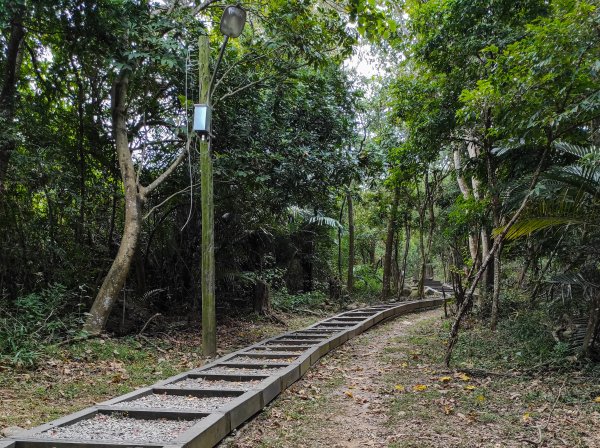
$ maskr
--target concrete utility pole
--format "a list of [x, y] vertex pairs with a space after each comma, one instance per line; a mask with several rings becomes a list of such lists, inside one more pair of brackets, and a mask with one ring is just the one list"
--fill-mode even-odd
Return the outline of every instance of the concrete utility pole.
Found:
[[[202, 295], [202, 347], [204, 356], [213, 356], [216, 352], [216, 332], [215, 277], [214, 232], [213, 168], [210, 144], [210, 136], [202, 136], [200, 144], [201, 192], [202, 237], [201, 287]], [[211, 101], [210, 94], [211, 85], [210, 64], [210, 42], [208, 36], [200, 36], [199, 41], [199, 88], [200, 94], [199, 103], [210, 105]]]

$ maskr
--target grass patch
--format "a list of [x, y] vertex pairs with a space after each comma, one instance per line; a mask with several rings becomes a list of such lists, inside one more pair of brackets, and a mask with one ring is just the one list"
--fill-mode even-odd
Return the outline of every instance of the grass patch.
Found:
[[[518, 314], [499, 323], [497, 331], [493, 332], [483, 325], [476, 325], [461, 334], [454, 353], [454, 361], [458, 366], [475, 367], [486, 369], [519, 369], [530, 368], [540, 364], [565, 365], [566, 348], [564, 344], [558, 343], [553, 339], [551, 332], [551, 323], [543, 311], [532, 311], [524, 314]], [[489, 349], [494, 346], [494, 350]]]
[[[600, 396], [600, 377], [596, 368], [589, 367], [582, 371], [566, 363], [538, 313], [529, 315], [519, 315], [503, 322], [495, 333], [477, 325], [462, 331], [453, 362], [455, 369], [448, 370], [442, 367], [450, 321], [437, 318], [424, 320], [411, 325], [402, 336], [391, 338], [391, 343], [380, 352], [380, 359], [394, 369], [382, 377], [387, 390], [394, 390], [388, 409], [388, 424], [390, 428], [402, 428], [401, 433], [408, 433], [401, 442], [397, 441], [390, 445], [399, 447], [438, 446], [491, 446], [502, 441], [502, 446], [522, 446], [524, 439], [537, 440], [537, 426], [542, 426], [549, 446], [574, 446], [600, 446], [600, 438], [594, 429], [600, 422], [600, 404], [594, 402], [595, 397]], [[561, 367], [536, 376], [522, 374], [519, 369], [527, 369], [543, 363]], [[493, 372], [488, 374], [475, 375], [466, 372]], [[419, 384], [422, 390], [414, 389]]]

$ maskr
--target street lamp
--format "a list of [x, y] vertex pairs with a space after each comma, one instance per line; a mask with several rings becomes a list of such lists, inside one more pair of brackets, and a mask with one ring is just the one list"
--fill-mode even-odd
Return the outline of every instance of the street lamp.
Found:
[[202, 268], [201, 279], [202, 301], [202, 342], [204, 355], [211, 356], [216, 353], [216, 319], [214, 234], [213, 165], [210, 146], [213, 140], [211, 132], [212, 103], [211, 99], [215, 86], [215, 79], [229, 38], [236, 38], [241, 35], [246, 21], [246, 12], [240, 5], [226, 7], [222, 16], [220, 26], [221, 32], [225, 37], [211, 77], [209, 70], [210, 48], [208, 36], [201, 36], [199, 43], [199, 54], [200, 104], [195, 104], [194, 111], [193, 129], [200, 137], [201, 200], [202, 224]]
[[235, 6], [229, 6], [225, 9], [221, 19], [220, 26], [221, 33], [225, 36], [228, 37], [236, 38], [240, 36], [244, 28], [246, 21], [246, 11], [239, 5]]
[[202, 137], [207, 139], [210, 137], [212, 112], [211, 99], [215, 84], [215, 79], [225, 51], [229, 38], [236, 38], [240, 36], [245, 26], [247, 13], [239, 4], [235, 6], [227, 6], [224, 11], [220, 23], [220, 31], [225, 37], [218, 56], [208, 89], [208, 98], [206, 104], [199, 104], [195, 105], [194, 113], [193, 130]]

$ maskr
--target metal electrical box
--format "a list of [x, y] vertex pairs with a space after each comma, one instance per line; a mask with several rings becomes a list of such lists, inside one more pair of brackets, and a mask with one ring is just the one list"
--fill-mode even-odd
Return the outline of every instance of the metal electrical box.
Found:
[[193, 130], [200, 135], [210, 136], [211, 124], [212, 112], [210, 107], [206, 104], [196, 104], [194, 107], [194, 111]]

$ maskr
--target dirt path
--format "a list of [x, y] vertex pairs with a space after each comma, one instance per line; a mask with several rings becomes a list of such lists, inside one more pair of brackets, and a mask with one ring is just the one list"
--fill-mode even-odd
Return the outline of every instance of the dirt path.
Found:
[[406, 336], [406, 330], [419, 322], [439, 318], [440, 310], [434, 310], [397, 319], [361, 335], [345, 344], [308, 372], [305, 377], [290, 388], [265, 412], [256, 418], [223, 443], [223, 447], [231, 448], [270, 447], [322, 447], [341, 448], [388, 447], [398, 439], [398, 432], [387, 424], [391, 397], [395, 389], [390, 389], [386, 378], [394, 368], [384, 354], [391, 338]]
[[[600, 404], [595, 397], [600, 396], [600, 383], [578, 372], [547, 373], [537, 378], [510, 371], [492, 375], [464, 373], [478, 361], [474, 357], [457, 360], [464, 370], [445, 370], [441, 368], [448, 322], [442, 320], [442, 311], [435, 310], [402, 317], [377, 327], [349, 341], [324, 359], [259, 415], [223, 442], [219, 448], [320, 448], [483, 447], [498, 448], [537, 447], [600, 448]], [[483, 340], [489, 351], [488, 358], [494, 356], [494, 340]]]

